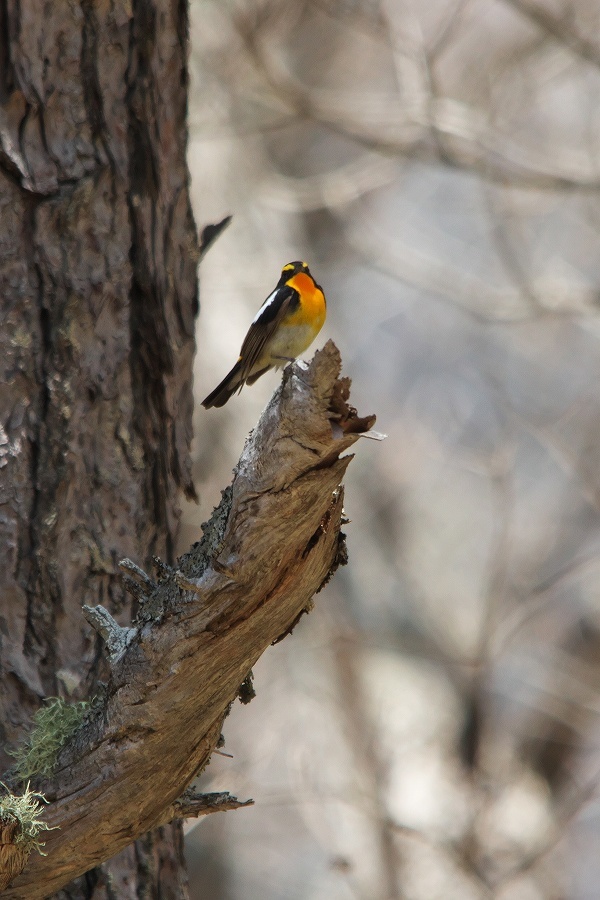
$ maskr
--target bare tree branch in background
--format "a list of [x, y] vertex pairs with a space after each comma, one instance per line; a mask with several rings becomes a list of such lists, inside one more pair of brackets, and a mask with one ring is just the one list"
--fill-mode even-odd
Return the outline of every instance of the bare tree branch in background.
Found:
[[[404, 896], [426, 900], [451, 897], [503, 900], [581, 900], [595, 895], [600, 878], [596, 849], [600, 833], [597, 797], [600, 737], [599, 681], [600, 497], [599, 304], [600, 15], [596, 2], [458, 0], [433, 4], [272, 0], [258, 5], [238, 2], [218, 19], [238, 64], [220, 64], [219, 47], [211, 45], [211, 70], [224, 101], [217, 114], [199, 101], [207, 121], [236, 161], [247, 160], [246, 140], [252, 140], [252, 191], [239, 181], [249, 223], [262, 223], [264, 255], [286, 243], [273, 237], [278, 225], [290, 242], [300, 238], [325, 269], [332, 326], [353, 353], [350, 364], [379, 396], [389, 440], [353, 485], [353, 501], [369, 513], [353, 534], [353, 569], [333, 584], [337, 616], [322, 632], [311, 618], [302, 663], [322, 668], [318, 688], [296, 675], [297, 698], [318, 721], [313, 694], [321, 696], [323, 719], [341, 722], [318, 762], [322, 782], [327, 774], [346, 804], [331, 799], [329, 828], [312, 816], [304, 793], [313, 773], [294, 769], [299, 823], [280, 844], [281, 872], [296, 862], [327, 897]], [[214, 842], [241, 897], [241, 876], [261, 870], [230, 859], [226, 839], [244, 832], [238, 816]], [[342, 641], [354, 635], [340, 695], [336, 635]], [[252, 260], [257, 248], [240, 238], [238, 250]], [[260, 764], [248, 753], [246, 768], [260, 774]], [[277, 767], [282, 751], [275, 741], [270, 764]], [[326, 860], [340, 860], [335, 883]], [[275, 900], [284, 874], [268, 894]], [[210, 141], [196, 137], [207, 153]]]

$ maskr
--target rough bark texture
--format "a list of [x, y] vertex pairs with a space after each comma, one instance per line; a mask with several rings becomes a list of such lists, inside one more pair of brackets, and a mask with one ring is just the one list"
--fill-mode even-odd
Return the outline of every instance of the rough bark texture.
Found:
[[145, 580], [135, 632], [111, 622], [104, 611], [87, 610], [88, 619], [104, 633], [112, 650], [110, 678], [104, 702], [61, 754], [54, 777], [37, 785], [50, 801], [43, 818], [55, 830], [47, 833], [46, 858], [32, 854], [25, 871], [5, 894], [7, 900], [35, 900], [122, 849], [141, 834], [179, 816], [204, 813], [213, 801], [182, 794], [193, 776], [206, 765], [218, 741], [225, 716], [253, 664], [269, 644], [286, 634], [343, 557], [341, 480], [351, 456], [339, 457], [375, 419], [360, 419], [347, 403], [348, 380], [337, 381], [341, 360], [331, 342], [308, 365], [300, 362], [285, 370], [283, 382], [245, 446], [231, 489], [226, 490], [200, 541], [169, 571], [161, 567], [160, 582], [154, 585]]
[[[191, 427], [191, 367], [196, 299], [196, 236], [189, 203], [186, 162], [186, 4], [176, 0], [86, 0], [38, 4], [1, 0], [0, 5], [0, 427], [0, 756], [21, 737], [30, 715], [48, 695], [83, 697], [104, 669], [101, 644], [81, 615], [81, 605], [101, 603], [128, 622], [133, 610], [116, 573], [118, 559], [127, 555], [142, 563], [155, 553], [170, 559], [177, 520], [177, 490], [192, 492], [188, 451]], [[63, 893], [62, 897], [108, 897], [108, 884], [125, 885], [110, 896], [151, 896], [160, 882], [165, 896], [182, 896], [181, 834], [175, 825], [145, 839]]]

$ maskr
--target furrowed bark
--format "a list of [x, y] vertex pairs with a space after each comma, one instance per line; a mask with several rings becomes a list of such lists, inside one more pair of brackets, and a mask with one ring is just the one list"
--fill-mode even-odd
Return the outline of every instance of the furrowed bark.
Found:
[[134, 631], [121, 641], [123, 629], [110, 623], [104, 612], [88, 611], [88, 618], [109, 639], [110, 678], [104, 703], [62, 752], [54, 778], [35, 785], [50, 801], [42, 818], [56, 830], [46, 833], [46, 858], [32, 854], [23, 873], [3, 895], [9, 900], [41, 898], [118, 851], [145, 832], [183, 815], [212, 811], [220, 803], [238, 805], [234, 798], [203, 802], [184, 792], [194, 775], [206, 765], [220, 737], [223, 721], [251, 667], [268, 646], [288, 631], [344, 557], [342, 479], [351, 457], [341, 455], [374, 423], [374, 417], [361, 419], [347, 403], [349, 380], [338, 380], [341, 359], [331, 341], [308, 364], [299, 362], [285, 370], [283, 381], [246, 444], [232, 483], [204, 530], [204, 537], [170, 570], [160, 567], [159, 583], [154, 586], [128, 560], [124, 569], [135, 574], [144, 594]]
[[[136, 606], [115, 569], [125, 555], [148, 567], [155, 553], [172, 563], [178, 523], [180, 492], [193, 493], [190, 456], [195, 319], [198, 307], [196, 268], [199, 252], [188, 192], [187, 147], [187, 3], [177, 0], [78, 0], [46, 4], [0, 1], [0, 507], [0, 771], [12, 763], [4, 752], [23, 737], [28, 720], [47, 696], [81, 700], [104, 675], [105, 659], [100, 640], [81, 615], [81, 604], [102, 604], [122, 622], [129, 622]], [[185, 896], [181, 829], [177, 824], [161, 829], [64, 892], [60, 900], [89, 900], [109, 895], [113, 883], [139, 896]]]

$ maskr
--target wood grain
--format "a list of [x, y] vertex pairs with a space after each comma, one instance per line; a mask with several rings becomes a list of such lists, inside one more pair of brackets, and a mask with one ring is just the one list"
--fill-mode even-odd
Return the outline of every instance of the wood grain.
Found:
[[374, 416], [361, 420], [347, 402], [349, 382], [339, 381], [340, 357], [331, 341], [308, 364], [299, 362], [285, 370], [283, 381], [243, 449], [232, 484], [204, 531], [204, 537], [170, 570], [160, 567], [160, 583], [149, 589], [147, 581], [134, 636], [112, 661], [106, 698], [94, 716], [61, 755], [55, 778], [38, 786], [50, 800], [43, 819], [56, 830], [48, 833], [45, 858], [33, 854], [23, 874], [4, 895], [8, 900], [41, 898], [119, 851], [143, 833], [177, 815], [177, 802], [196, 773], [206, 765], [221, 733], [223, 721], [245, 677], [262, 652], [290, 628], [345, 555], [341, 531], [343, 498], [342, 479], [352, 456], [344, 453], [374, 421]]

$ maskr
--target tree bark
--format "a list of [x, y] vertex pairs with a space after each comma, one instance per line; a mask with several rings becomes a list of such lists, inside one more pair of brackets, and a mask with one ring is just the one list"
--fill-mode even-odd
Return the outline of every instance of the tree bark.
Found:
[[[186, 162], [187, 8], [180, 0], [158, 0], [35, 4], [0, 2], [0, 306], [2, 314], [0, 368], [0, 544], [2, 551], [0, 574], [0, 754], [17, 742], [44, 696], [82, 698], [107, 670], [101, 642], [81, 616], [81, 605], [103, 603], [117, 617], [129, 623], [136, 606], [124, 592], [115, 568], [123, 555], [148, 564], [154, 553], [171, 560], [177, 524], [177, 495], [180, 488], [191, 494], [189, 447], [191, 428], [197, 241], [189, 200]], [[62, 893], [63, 898], [106, 897], [110, 881], [153, 897], [161, 884], [164, 897], [185, 895], [180, 832], [177, 825], [163, 828]]]

